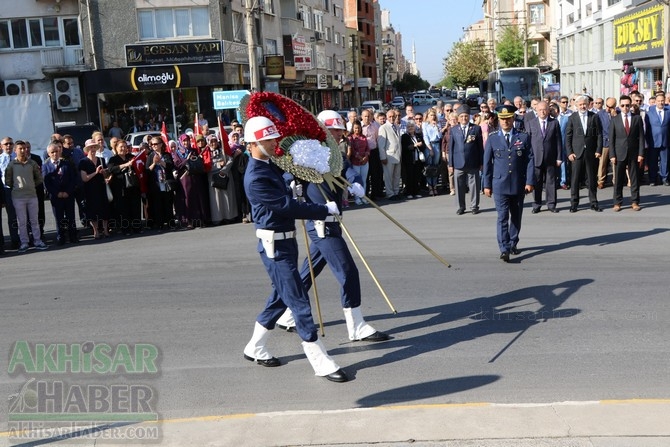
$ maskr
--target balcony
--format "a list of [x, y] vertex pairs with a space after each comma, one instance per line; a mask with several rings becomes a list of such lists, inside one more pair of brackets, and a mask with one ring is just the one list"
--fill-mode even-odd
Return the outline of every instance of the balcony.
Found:
[[84, 49], [80, 47], [58, 47], [41, 50], [41, 57], [42, 71], [46, 73], [77, 72], [85, 69]]

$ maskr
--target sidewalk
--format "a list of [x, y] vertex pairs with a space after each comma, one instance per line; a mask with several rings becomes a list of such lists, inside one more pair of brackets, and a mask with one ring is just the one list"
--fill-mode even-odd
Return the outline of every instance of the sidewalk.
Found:
[[163, 436], [162, 446], [308, 446], [381, 446], [516, 447], [667, 447], [670, 443], [670, 400], [627, 400], [621, 401], [570, 402], [543, 404], [460, 404], [400, 406], [317, 412], [289, 412], [237, 415], [162, 421], [161, 425]]

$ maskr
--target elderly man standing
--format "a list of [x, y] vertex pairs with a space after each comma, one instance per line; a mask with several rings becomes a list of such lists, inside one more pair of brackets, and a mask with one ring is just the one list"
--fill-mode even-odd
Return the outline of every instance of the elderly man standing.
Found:
[[400, 132], [399, 126], [395, 122], [399, 114], [396, 110], [389, 110], [386, 115], [387, 120], [386, 123], [380, 126], [377, 143], [379, 150], [380, 159], [384, 169], [384, 179], [386, 191], [386, 197], [390, 200], [396, 201], [401, 199], [400, 194], [401, 155]]
[[472, 214], [479, 214], [479, 194], [481, 190], [481, 182], [480, 171], [482, 167], [484, 146], [482, 132], [480, 126], [470, 123], [470, 108], [466, 105], [461, 105], [457, 110], [459, 125], [452, 129], [449, 136], [448, 150], [449, 154], [448, 159], [449, 173], [454, 173], [457, 205], [457, 215], [464, 215], [466, 190], [469, 189], [470, 197], [470, 207]]
[[[648, 142], [648, 151], [647, 162], [650, 186], [655, 186], [662, 182], [666, 185], [670, 185], [668, 181], [668, 146], [670, 138], [670, 107], [665, 106], [665, 94], [662, 90], [655, 94], [655, 105], [649, 108], [645, 116], [646, 124], [646, 130], [645, 135]], [[660, 160], [660, 173], [659, 170], [659, 158]]]
[[375, 198], [383, 197], [384, 193], [383, 176], [383, 170], [377, 145], [378, 134], [380, 126], [374, 119], [374, 115], [371, 110], [367, 109], [361, 113], [362, 123], [362, 134], [366, 137], [370, 153], [368, 161], [368, 174], [366, 182], [367, 193], [368, 197]]
[[548, 210], [553, 213], [557, 213], [556, 204], [556, 176], [559, 168], [562, 163], [562, 139], [559, 122], [549, 116], [549, 105], [544, 101], [540, 101], [536, 107], [537, 118], [528, 121], [526, 129], [529, 134], [534, 156], [536, 186], [532, 213], [536, 215], [541, 209], [543, 184], [546, 192], [546, 202]]
[[571, 193], [571, 213], [577, 212], [579, 201], [579, 186], [582, 175], [586, 173], [587, 184], [591, 209], [597, 212], [603, 211], [598, 205], [597, 194], [597, 178], [598, 160], [602, 153], [602, 132], [601, 121], [595, 113], [588, 111], [589, 100], [588, 96], [579, 96], [576, 101], [578, 111], [569, 116], [566, 132], [566, 151], [572, 164]]

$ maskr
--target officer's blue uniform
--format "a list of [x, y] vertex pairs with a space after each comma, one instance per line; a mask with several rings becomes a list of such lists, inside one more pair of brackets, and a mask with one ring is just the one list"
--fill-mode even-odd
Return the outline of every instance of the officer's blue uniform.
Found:
[[[346, 242], [342, 236], [342, 230], [339, 223], [332, 217], [325, 224], [325, 238], [319, 237], [314, 227], [314, 220], [309, 220], [306, 225], [311, 242], [310, 247], [310, 253], [315, 277], [321, 272], [327, 263], [341, 286], [341, 300], [343, 308], [355, 308], [360, 306], [361, 296], [359, 273]], [[325, 204], [326, 200], [319, 190], [319, 186], [310, 182], [306, 188], [306, 197], [309, 202], [314, 203]], [[342, 210], [343, 190], [337, 186], [334, 192], [325, 184], [321, 184], [320, 188], [326, 195], [329, 201], [335, 201], [339, 209]], [[349, 183], [362, 183], [360, 176], [351, 167], [349, 162], [345, 157], [343, 167], [342, 176], [346, 176]], [[308, 260], [304, 259], [300, 274], [307, 291], [311, 288], [312, 284]]]
[[483, 172], [483, 182], [484, 188], [492, 189], [498, 215], [497, 224], [497, 239], [501, 253], [510, 252], [511, 248], [516, 246], [519, 240], [524, 199], [525, 195], [525, 185], [535, 185], [533, 154], [528, 134], [512, 129], [510, 137], [510, 144], [508, 145], [502, 130], [490, 133], [485, 146]]
[[293, 199], [292, 192], [283, 179], [281, 170], [275, 165], [258, 159], [250, 158], [244, 178], [244, 188], [251, 206], [251, 213], [256, 229], [274, 230], [275, 234], [287, 238], [274, 240], [275, 258], [268, 258], [260, 239], [258, 245], [259, 254], [272, 282], [273, 291], [268, 298], [265, 308], [257, 318], [257, 322], [267, 329], [273, 329], [276, 322], [286, 309], [290, 308], [295, 318], [298, 335], [306, 342], [313, 342], [317, 340], [317, 330], [313, 320], [308, 296], [297, 269], [298, 249], [294, 235], [296, 218], [323, 220], [329, 214], [326, 206], [320, 204], [302, 203]]

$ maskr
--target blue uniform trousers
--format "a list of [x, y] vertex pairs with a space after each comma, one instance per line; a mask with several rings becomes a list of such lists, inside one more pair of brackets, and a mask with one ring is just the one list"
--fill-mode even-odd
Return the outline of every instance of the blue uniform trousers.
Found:
[[497, 223], [497, 239], [499, 246], [501, 252], [509, 252], [512, 247], [516, 246], [519, 240], [519, 235], [523, 210], [524, 194], [514, 195], [508, 195], [494, 194], [495, 205], [498, 214]]
[[257, 318], [257, 322], [268, 329], [273, 329], [276, 323], [287, 307], [292, 311], [296, 324], [297, 333], [303, 341], [314, 342], [318, 339], [317, 330], [312, 317], [311, 308], [308, 295], [303, 285], [297, 268], [298, 254], [298, 247], [295, 238], [274, 241], [275, 259], [268, 258], [262, 245], [259, 241], [259, 250], [261, 259], [272, 282], [273, 289], [268, 298], [264, 309]]
[[[327, 263], [341, 287], [341, 300], [343, 308], [355, 308], [360, 306], [361, 297], [359, 273], [348, 247], [342, 236], [342, 231], [338, 222], [326, 223], [326, 238], [319, 238], [311, 221], [307, 223], [309, 237], [311, 238], [310, 255], [312, 261], [315, 278], [321, 272]], [[306, 290], [310, 289], [312, 285], [308, 262], [305, 258], [300, 274], [301, 278]]]

